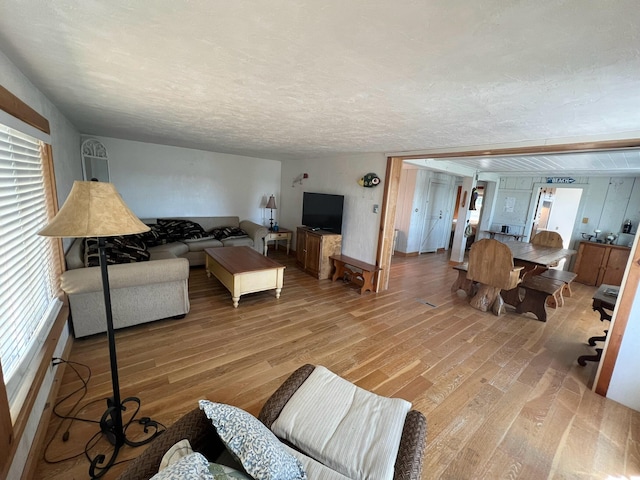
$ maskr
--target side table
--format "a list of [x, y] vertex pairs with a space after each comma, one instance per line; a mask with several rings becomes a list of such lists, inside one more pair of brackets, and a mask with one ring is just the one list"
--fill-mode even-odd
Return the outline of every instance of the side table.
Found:
[[292, 236], [292, 231], [283, 228], [279, 228], [278, 231], [269, 231], [264, 238], [264, 255], [267, 256], [268, 248], [268, 242], [271, 241], [275, 242], [276, 249], [278, 249], [278, 242], [282, 240], [286, 240], [286, 251], [287, 255], [289, 254]]
[[[595, 293], [592, 298], [592, 309], [600, 313], [600, 321], [610, 321], [612, 317], [606, 310], [613, 312], [617, 300], [617, 296], [619, 291], [619, 287], [605, 284], [602, 284]], [[585, 366], [587, 361], [600, 361], [603, 349], [601, 348], [596, 348], [596, 354], [580, 356], [577, 360], [580, 366]], [[589, 346], [595, 346], [597, 341], [605, 341], [607, 336], [608, 330], [604, 330], [604, 335], [600, 336], [593, 336], [588, 339]]]

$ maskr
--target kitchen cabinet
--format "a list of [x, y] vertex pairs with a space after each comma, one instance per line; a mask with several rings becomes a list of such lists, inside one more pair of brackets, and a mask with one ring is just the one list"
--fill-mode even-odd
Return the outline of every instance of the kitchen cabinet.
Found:
[[630, 252], [630, 248], [622, 246], [597, 243], [593, 242], [580, 242], [577, 255], [574, 271], [577, 275], [575, 281], [588, 285], [599, 286], [603, 284], [615, 285], [619, 286], [622, 280]]

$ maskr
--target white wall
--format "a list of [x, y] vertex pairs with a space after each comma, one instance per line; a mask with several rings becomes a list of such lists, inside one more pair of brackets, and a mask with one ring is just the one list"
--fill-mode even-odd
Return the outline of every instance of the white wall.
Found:
[[[380, 222], [380, 213], [373, 213], [374, 203], [382, 207], [386, 167], [386, 158], [384, 154], [343, 155], [319, 159], [303, 159], [282, 161], [282, 188], [280, 201], [278, 207], [278, 221], [282, 227], [294, 230], [301, 225], [303, 191], [344, 195], [343, 227], [342, 232], [342, 253], [369, 263], [375, 263]], [[375, 172], [382, 180], [379, 186], [371, 188], [361, 187], [356, 181], [369, 172]], [[302, 185], [298, 184], [292, 185], [295, 178], [302, 173], [308, 173], [309, 178], [302, 181]]]
[[216, 153], [205, 151], [102, 137], [85, 137], [99, 139], [106, 146], [109, 162], [110, 178], [129, 207], [139, 218], [149, 218], [179, 216], [235, 216], [268, 225], [269, 211], [263, 209], [269, 194], [273, 194], [279, 199], [281, 176], [281, 165], [279, 161]]
[[[629, 271], [627, 270], [622, 285], [627, 295], [626, 289], [632, 290], [634, 295], [634, 301], [630, 310], [627, 324], [612, 374], [608, 390], [607, 397], [640, 412], [640, 377], [637, 372], [637, 367], [640, 363], [640, 320], [640, 306], [639, 285], [629, 281]], [[638, 238], [636, 238], [632, 252], [633, 258], [638, 259]], [[616, 321], [617, 311], [611, 323]], [[608, 347], [610, 338], [606, 341]], [[610, 325], [609, 331], [613, 330]]]
[[[8, 59], [4, 54], [0, 51], [0, 78], [4, 87], [46, 118], [50, 122], [51, 136], [51, 141], [56, 179], [58, 198], [61, 206], [67, 196], [74, 180], [83, 178], [80, 159], [80, 137], [78, 132], [73, 126], [62, 114]], [[8, 474], [9, 479], [20, 478], [23, 469], [48, 396], [52, 386], [54, 374], [52, 366], [47, 373], [37, 397], [36, 403], [27, 424]], [[56, 348], [56, 355], [61, 355], [68, 338], [69, 332], [65, 329]]]

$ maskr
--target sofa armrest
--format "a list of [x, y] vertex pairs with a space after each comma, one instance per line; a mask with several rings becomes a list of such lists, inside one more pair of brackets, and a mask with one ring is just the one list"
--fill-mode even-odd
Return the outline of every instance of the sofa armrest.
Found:
[[[180, 258], [114, 265], [108, 266], [109, 282], [111, 289], [122, 288], [184, 280], [189, 278], [189, 263], [187, 259]], [[66, 294], [73, 294], [102, 291], [102, 281], [100, 267], [88, 267], [64, 272], [61, 277], [61, 287]]]
[[240, 228], [246, 232], [253, 241], [255, 250], [261, 252], [264, 247], [264, 239], [269, 231], [267, 227], [258, 224], [248, 220], [244, 220], [240, 222]]

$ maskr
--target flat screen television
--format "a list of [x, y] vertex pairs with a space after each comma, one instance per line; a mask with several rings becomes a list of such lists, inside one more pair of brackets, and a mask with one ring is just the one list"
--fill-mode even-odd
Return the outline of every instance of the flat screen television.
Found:
[[342, 229], [342, 223], [344, 196], [342, 195], [316, 193], [308, 192], [304, 192], [303, 201], [302, 224], [307, 227], [314, 229], [326, 230], [335, 233], [340, 234]]

